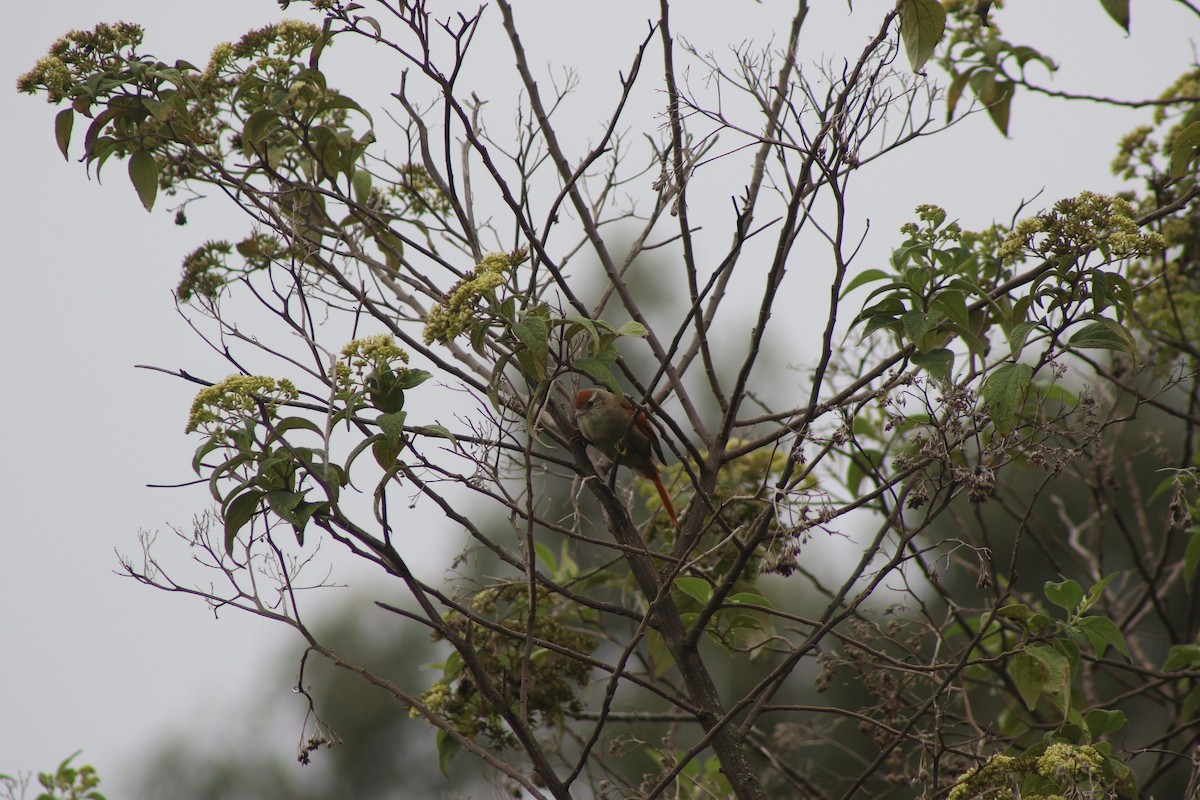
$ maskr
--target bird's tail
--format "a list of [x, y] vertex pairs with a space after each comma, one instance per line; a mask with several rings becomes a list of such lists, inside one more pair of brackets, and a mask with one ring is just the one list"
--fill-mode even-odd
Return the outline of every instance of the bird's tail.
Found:
[[677, 515], [670, 496], [657, 470], [651, 474], [646, 476], [652, 481], [660, 497], [662, 503], [673, 525], [678, 526], [678, 522]]

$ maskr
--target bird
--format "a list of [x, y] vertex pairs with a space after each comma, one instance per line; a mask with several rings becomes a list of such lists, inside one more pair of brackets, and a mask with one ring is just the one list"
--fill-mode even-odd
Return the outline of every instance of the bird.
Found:
[[665, 462], [657, 435], [646, 416], [625, 397], [603, 389], [586, 389], [576, 392], [574, 400], [575, 414], [578, 426], [585, 439], [617, 464], [627, 466], [652, 482], [673, 525], [678, 525], [677, 515], [670, 497], [663, 483], [655, 458]]

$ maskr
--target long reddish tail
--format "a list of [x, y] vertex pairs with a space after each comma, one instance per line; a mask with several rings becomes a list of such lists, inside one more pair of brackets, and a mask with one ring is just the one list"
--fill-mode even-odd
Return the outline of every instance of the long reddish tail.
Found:
[[678, 519], [670, 496], [657, 470], [646, 476], [653, 482], [665, 509], [674, 526], [678, 526]]

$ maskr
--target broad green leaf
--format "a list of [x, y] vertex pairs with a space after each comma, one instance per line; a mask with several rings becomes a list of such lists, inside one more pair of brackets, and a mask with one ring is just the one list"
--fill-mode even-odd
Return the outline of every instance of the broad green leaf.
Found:
[[1084, 720], [1089, 732], [1094, 739], [1101, 736], [1118, 730], [1126, 724], [1126, 715], [1120, 710], [1097, 709], [1090, 709], [1084, 716]]
[[901, 315], [900, 319], [904, 329], [906, 337], [913, 343], [919, 346], [920, 341], [933, 329], [941, 319], [941, 315], [919, 311], [908, 311]]
[[1162, 671], [1172, 671], [1189, 667], [1194, 664], [1200, 663], [1200, 644], [1188, 643], [1190, 644], [1173, 645], [1169, 650], [1162, 667]]
[[878, 449], [865, 449], [852, 454], [847, 467], [846, 484], [848, 491], [852, 494], [857, 494], [862, 482], [867, 476], [876, 474], [878, 465], [882, 463], [883, 455]]
[[600, 335], [595, 322], [585, 317], [575, 316], [572, 315], [562, 318], [561, 322], [569, 326], [568, 329], [567, 338], [571, 338], [581, 329], [588, 333], [591, 343], [592, 354], [594, 355], [599, 352], [601, 345]]
[[642, 338], [647, 335], [647, 331], [644, 325], [635, 321], [630, 321], [621, 326], [617, 331], [620, 335]]
[[871, 282], [888, 279], [892, 275], [879, 269], [867, 269], [855, 276], [843, 289], [838, 298], [842, 299], [856, 288]]
[[[1175, 475], [1170, 475], [1159, 482], [1151, 493], [1146, 501], [1146, 506], [1152, 505], [1174, 487], [1177, 479]], [[1194, 528], [1190, 531], [1200, 530], [1200, 528]]]
[[453, 442], [457, 443], [457, 438], [453, 433], [443, 426], [439, 425], [430, 425], [426, 426], [413, 426], [412, 431], [419, 434], [424, 435], [447, 439]]
[[766, 598], [751, 592], [739, 592], [727, 597], [727, 601], [733, 603], [740, 603], [748, 605], [760, 606], [766, 608], [775, 608]]
[[313, 421], [303, 417], [294, 416], [285, 418], [275, 423], [273, 435], [267, 440], [269, 444], [280, 435], [292, 430], [306, 430], [314, 433], [324, 438], [324, 431]]
[[1185, 550], [1184, 565], [1184, 575], [1187, 585], [1191, 587], [1198, 566], [1200, 566], [1200, 527], [1193, 527], [1188, 530], [1190, 537]]
[[1193, 122], [1182, 130], [1178, 135], [1173, 144], [1170, 163], [1170, 173], [1172, 178], [1180, 178], [1187, 174], [1190, 164], [1200, 153], [1200, 122]]
[[1130, 657], [1130, 651], [1122, 633], [1114, 621], [1107, 617], [1101, 616], [1086, 616], [1078, 619], [1076, 623], [1079, 628], [1087, 637], [1095, 650], [1097, 657], [1102, 657], [1108, 646], [1112, 646], [1128, 658]]
[[1104, 577], [1089, 588], [1083, 601], [1080, 606], [1080, 612], [1088, 610], [1100, 600], [1104, 591], [1111, 582], [1117, 577], [1118, 573], [1114, 572]]
[[278, 113], [269, 109], [261, 109], [250, 115], [242, 129], [242, 139], [243, 151], [246, 156], [250, 156], [260, 151], [262, 142], [275, 130], [280, 127], [280, 119]]
[[1042, 664], [1045, 668], [1041, 690], [1060, 693], [1064, 708], [1069, 708], [1071, 662], [1067, 655], [1057, 648], [1047, 644], [1033, 644], [1026, 647], [1026, 652]]
[[707, 604], [712, 596], [712, 587], [706, 580], [697, 577], [684, 576], [675, 579], [674, 584], [676, 588], [700, 602], [702, 604]]
[[985, 382], [983, 389], [983, 397], [988, 406], [993, 422], [998, 430], [1005, 432], [1012, 430], [1016, 425], [1019, 410], [1022, 405], [1032, 377], [1033, 371], [1029, 365], [1010, 362], [1001, 365], [991, 372]]
[[143, 205], [147, 211], [151, 211], [154, 204], [158, 187], [158, 166], [155, 157], [144, 149], [137, 149], [130, 157], [128, 167], [129, 177]]
[[1023, 322], [1013, 327], [1008, 336], [1008, 341], [1011, 355], [1014, 360], [1019, 357], [1031, 332], [1036, 329], [1038, 323], [1032, 322]]
[[1003, 135], [1007, 136], [1011, 113], [1011, 105], [1015, 92], [1015, 85], [1009, 81], [995, 81], [994, 86], [994, 93], [991, 100], [986, 105], [987, 112], [997, 128]]
[[608, 358], [606, 353], [600, 357], [587, 356], [576, 359], [572, 365], [580, 372], [587, 375], [614, 392], [621, 392], [620, 386], [611, 368], [615, 358]]
[[969, 313], [966, 306], [966, 295], [962, 291], [955, 289], [945, 289], [937, 292], [930, 302], [931, 310], [939, 312], [947, 319], [963, 327], [970, 327]]
[[325, 502], [303, 502], [297, 506], [293, 513], [293, 519], [289, 520], [293, 526], [297, 537], [298, 544], [303, 546], [304, 542], [304, 532], [307, 524], [314, 514], [319, 512], [327, 513], [329, 509], [329, 504]]
[[223, 512], [225, 548], [227, 553], [232, 553], [233, 544], [239, 531], [253, 516], [257, 510], [261, 499], [264, 493], [260, 490], [250, 489], [239, 495], [227, 505]]
[[947, 113], [947, 122], [951, 121], [960, 98], [971, 77], [971, 71], [969, 70], [955, 76], [948, 89], [946, 97]]
[[997, 610], [996, 616], [1014, 620], [1024, 623], [1030, 619], [1032, 613], [1026, 605], [1022, 604], [1011, 604]]
[[168, 120], [174, 112], [175, 106], [169, 102], [165, 102], [149, 97], [144, 97], [140, 100], [143, 106], [158, 122], [164, 122]]
[[1071, 336], [1068, 341], [1068, 346], [1084, 349], [1104, 349], [1125, 351], [1131, 354], [1135, 351], [1132, 338], [1125, 328], [1115, 321], [1107, 319], [1100, 319], [1086, 325]]
[[393, 469], [397, 467], [397, 463], [400, 454], [403, 450], [403, 444], [398, 442], [394, 443], [390, 442], [384, 437], [370, 439], [372, 453], [378, 465], [390, 475]]
[[55, 136], [56, 142], [65, 160], [68, 158], [68, 150], [71, 133], [73, 128], [74, 112], [74, 108], [68, 108], [56, 114], [55, 121]]
[[421, 369], [409, 369], [405, 368], [396, 373], [396, 386], [403, 390], [408, 390], [416, 387], [433, 377], [432, 373]]
[[370, 198], [370, 193], [372, 185], [372, 176], [369, 170], [365, 169], [356, 169], [353, 174], [351, 182], [355, 200], [360, 203], [366, 203]]
[[459, 751], [461, 746], [457, 739], [456, 739], [444, 729], [438, 729], [436, 736], [436, 745], [438, 756], [438, 764], [439, 768], [445, 777], [449, 778], [450, 774], [449, 769], [450, 763]]
[[353, 18], [354, 23], [364, 22], [371, 26], [377, 38], [382, 36], [381, 26], [374, 17], [366, 15], [355, 15]]
[[404, 424], [407, 414], [403, 411], [387, 414], [380, 414], [376, 421], [379, 425], [382, 432], [390, 444], [395, 445], [399, 444], [402, 440], [404, 435]]
[[646, 641], [647, 653], [652, 674], [657, 678], [663, 676], [675, 663], [663, 637], [658, 631], [651, 629], [646, 632]]
[[516, 353], [517, 359], [527, 376], [535, 380], [541, 380], [545, 374], [548, 360], [548, 326], [545, 319], [536, 314], [527, 314], [510, 329], [523, 346]]
[[1082, 588], [1076, 581], [1067, 579], [1061, 582], [1046, 582], [1043, 590], [1047, 599], [1056, 605], [1069, 611], [1073, 611], [1080, 605], [1084, 596]]
[[201, 473], [201, 468], [203, 465], [203, 458], [213, 451], [222, 446], [222, 441], [218, 438], [214, 436], [210, 436], [201, 446], [196, 449], [192, 462], [193, 471], [198, 475]]
[[944, 33], [946, 20], [946, 10], [938, 0], [903, 0], [900, 10], [901, 34], [905, 50], [913, 71], [919, 73], [933, 54]]
[[553, 575], [557, 569], [557, 560], [553, 553], [547, 545], [541, 542], [534, 542], [534, 550], [537, 560], [543, 564], [549, 574]]
[[1197, 683], [1187, 695], [1180, 707], [1180, 720], [1191, 720], [1200, 707], [1200, 683]]
[[1130, 5], [1129, 0], [1100, 0], [1101, 5], [1111, 18], [1115, 21], [1128, 33], [1130, 30]]
[[950, 383], [955, 357], [951, 350], [944, 348], [940, 348], [926, 353], [916, 353], [911, 358], [912, 362], [926, 371], [935, 378], [946, 383]]
[[1013, 83], [1001, 77], [994, 69], [982, 68], [974, 71], [971, 76], [970, 85], [977, 98], [985, 107], [993, 122], [1002, 133], [1007, 136], [1011, 103], [1015, 90]]
[[1027, 709], [1031, 711], [1035, 710], [1046, 680], [1046, 668], [1041, 662], [1022, 650], [1013, 654], [1008, 663], [1006, 670], [1016, 686], [1021, 698]]

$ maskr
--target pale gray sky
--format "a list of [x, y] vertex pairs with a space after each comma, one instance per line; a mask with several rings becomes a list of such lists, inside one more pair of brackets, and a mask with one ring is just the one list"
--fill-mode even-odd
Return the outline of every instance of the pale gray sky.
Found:
[[[9, 14], [0, 61], [9, 90], [0, 93], [0, 116], [5, 122], [4, 281], [0, 294], [0, 337], [6, 352], [0, 415], [7, 423], [7, 446], [0, 472], [0, 746], [0, 773], [47, 769], [78, 748], [101, 770], [109, 797], [121, 797], [140, 758], [164, 731], [189, 727], [203, 738], [235, 725], [246, 678], [293, 639], [283, 629], [233, 613], [215, 619], [199, 601], [155, 592], [115, 576], [115, 550], [135, 554], [137, 531], [183, 525], [208, 502], [205, 490], [153, 491], [144, 484], [189, 481], [193, 442], [182, 433], [192, 388], [164, 376], [132, 368], [144, 362], [221, 378], [230, 371], [189, 332], [170, 302], [181, 256], [207, 237], [238, 237], [245, 224], [218, 200], [189, 213], [193, 223], [179, 230], [165, 211], [145, 214], [127, 181], [124, 163], [109, 162], [102, 185], [59, 156], [52, 138], [53, 107], [10, 88], [60, 33], [104, 21], [133, 20], [148, 28], [146, 50], [168, 61], [182, 57], [203, 65], [213, 45], [280, 16], [273, 0], [144, 0], [61, 0], [55, 3], [25, 3]], [[946, 135], [903, 149], [858, 185], [858, 214], [873, 219], [867, 253], [883, 258], [915, 203], [938, 202], [971, 228], [1008, 216], [1019, 200], [1045, 190], [1037, 206], [1084, 189], [1115, 190], [1106, 169], [1117, 137], [1147, 117], [1084, 104], [1063, 105], [1022, 94], [1015, 102], [1010, 140], [1000, 138], [981, 114]], [[1008, 39], [1041, 47], [1064, 64], [1053, 86], [1133, 98], [1153, 95], [1189, 65], [1200, 25], [1170, 0], [1134, 3], [1134, 35], [1127, 40], [1093, 0], [1011, 1], [1019, 16], [1004, 25]], [[517, 4], [534, 64], [571, 63], [585, 71], [580, 92], [612, 92], [612, 77], [627, 66], [630, 43], [641, 39], [657, 3], [541, 1]], [[674, 26], [704, 49], [720, 50], [747, 37], [765, 41], [790, 4], [724, 0], [691, 4]], [[852, 28], [843, 2], [816, 3], [801, 57], [807, 63], [862, 44], [872, 2], [859, 1]], [[391, 71], [343, 66], [336, 83], [367, 105], [379, 105], [396, 85]], [[715, 188], [714, 207], [726, 208], [741, 184]], [[290, 753], [294, 735], [266, 745]], [[276, 688], [285, 693], [293, 676], [284, 675]], [[1041, 115], [1053, 115], [1053, 127], [1042, 126]]]

